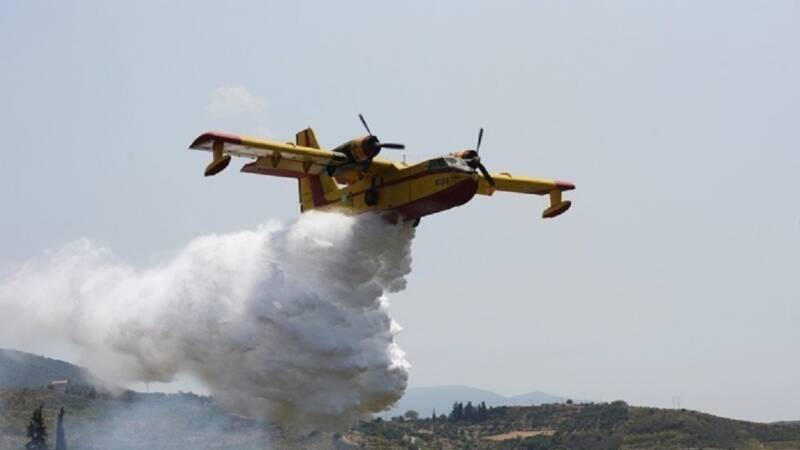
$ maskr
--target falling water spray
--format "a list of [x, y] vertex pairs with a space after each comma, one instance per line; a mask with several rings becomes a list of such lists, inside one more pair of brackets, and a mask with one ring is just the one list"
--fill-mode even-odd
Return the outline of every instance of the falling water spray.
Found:
[[29, 261], [0, 283], [0, 342], [27, 350], [44, 341], [65, 341], [91, 369], [119, 381], [170, 382], [183, 373], [201, 380], [223, 404], [235, 411], [281, 423], [320, 428], [338, 428], [392, 405], [405, 391], [409, 364], [393, 339], [400, 328], [389, 316], [386, 294], [403, 290], [411, 267], [410, 246], [415, 232], [410, 226], [389, 224], [373, 215], [350, 216], [311, 212], [288, 224], [268, 224], [251, 231], [196, 237], [171, 260], [149, 268], [134, 268], [115, 257], [109, 250], [84, 239]]

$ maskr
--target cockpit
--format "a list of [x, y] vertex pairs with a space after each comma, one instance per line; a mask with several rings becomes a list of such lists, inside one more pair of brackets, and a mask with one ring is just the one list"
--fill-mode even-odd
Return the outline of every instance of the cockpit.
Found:
[[459, 170], [466, 172], [475, 172], [463, 159], [449, 156], [428, 160], [427, 170], [431, 170], [451, 168]]

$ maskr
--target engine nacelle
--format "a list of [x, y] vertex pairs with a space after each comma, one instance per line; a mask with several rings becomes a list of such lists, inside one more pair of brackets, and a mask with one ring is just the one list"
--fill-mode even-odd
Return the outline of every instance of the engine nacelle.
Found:
[[466, 160], [471, 160], [478, 156], [478, 154], [476, 150], [471, 149], [467, 149], [461, 151], [450, 153], [450, 157], [451, 156], [459, 158]]
[[351, 161], [364, 162], [372, 160], [381, 150], [381, 146], [377, 137], [373, 135], [370, 135], [351, 140], [333, 149], [334, 152], [345, 154]]

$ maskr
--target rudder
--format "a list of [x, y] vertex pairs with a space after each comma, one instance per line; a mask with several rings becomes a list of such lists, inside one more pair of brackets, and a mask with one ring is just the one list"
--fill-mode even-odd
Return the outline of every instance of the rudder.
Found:
[[[330, 177], [326, 175], [313, 175], [304, 177], [298, 179], [299, 196], [301, 212], [320, 207], [325, 206], [335, 201], [328, 199], [328, 194], [333, 193], [338, 193], [339, 188], [335, 181]], [[296, 145], [301, 146], [308, 147], [317, 149], [321, 148], [314, 132], [312, 128], [307, 128], [296, 133]]]

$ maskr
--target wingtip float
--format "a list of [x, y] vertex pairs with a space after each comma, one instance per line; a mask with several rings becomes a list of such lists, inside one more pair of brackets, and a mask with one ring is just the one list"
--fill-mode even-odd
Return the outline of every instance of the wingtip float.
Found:
[[476, 148], [453, 153], [412, 164], [408, 164], [376, 158], [382, 149], [404, 149], [403, 144], [381, 142], [370, 130], [362, 115], [358, 115], [369, 135], [351, 140], [331, 150], [321, 148], [313, 130], [309, 127], [297, 133], [294, 142], [282, 142], [217, 132], [206, 132], [192, 142], [190, 149], [210, 151], [213, 159], [205, 170], [205, 176], [213, 176], [225, 169], [233, 156], [248, 158], [254, 160], [241, 168], [243, 172], [298, 179], [301, 212], [316, 209], [339, 209], [355, 214], [367, 212], [384, 212], [407, 221], [418, 223], [421, 217], [440, 212], [466, 203], [477, 194], [490, 196], [499, 191], [550, 196], [550, 205], [542, 213], [542, 218], [552, 218], [561, 215], [570, 208], [572, 202], [562, 199], [562, 192], [576, 189], [572, 182], [540, 178], [513, 176], [508, 172], [490, 173], [481, 162], [479, 151], [483, 135], [483, 128], [479, 133]]

